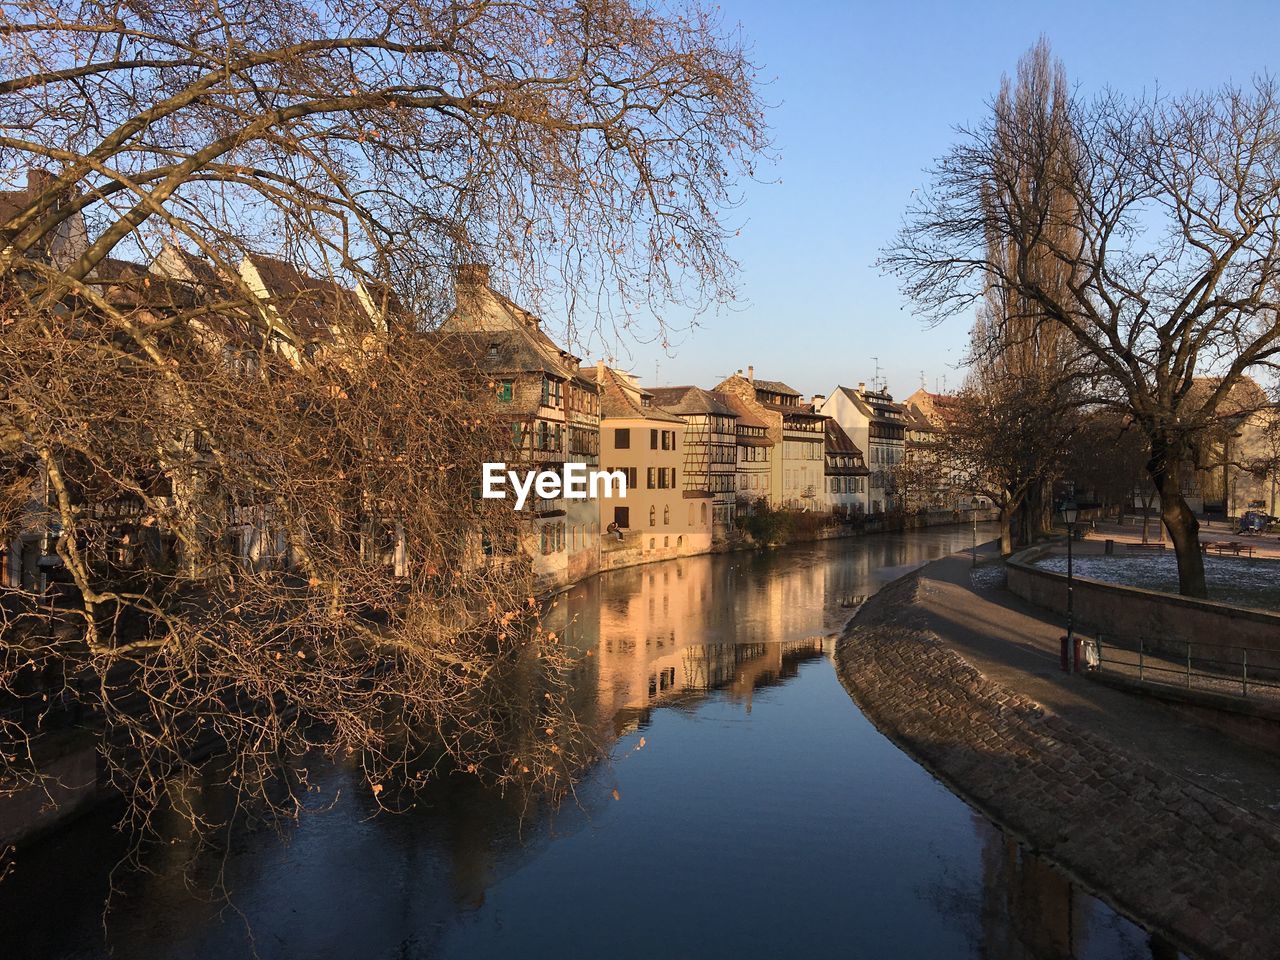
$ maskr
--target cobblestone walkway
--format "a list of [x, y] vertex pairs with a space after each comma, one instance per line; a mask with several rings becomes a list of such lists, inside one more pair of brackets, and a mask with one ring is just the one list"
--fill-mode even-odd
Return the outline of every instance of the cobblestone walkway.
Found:
[[1192, 956], [1228, 960], [1270, 960], [1280, 955], [1280, 829], [1275, 820], [1243, 807], [1129, 751], [1122, 735], [1103, 736], [988, 678], [937, 638], [919, 604], [920, 573], [888, 586], [864, 606], [837, 645], [837, 668], [850, 693], [873, 722], [966, 800], [1140, 923], [1157, 928]]

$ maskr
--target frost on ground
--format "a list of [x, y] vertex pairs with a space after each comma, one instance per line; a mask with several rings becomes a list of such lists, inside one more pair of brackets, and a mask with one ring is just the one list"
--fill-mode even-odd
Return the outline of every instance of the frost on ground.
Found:
[[1006, 570], [1003, 563], [988, 563], [971, 570], [970, 579], [972, 587], [979, 590], [1001, 588], [1005, 586], [1006, 580]]
[[[1280, 562], [1272, 560], [1213, 556], [1205, 557], [1206, 582], [1210, 599], [1238, 605], [1271, 610], [1280, 609]], [[1087, 556], [1074, 558], [1075, 575], [1102, 581], [1173, 593], [1177, 593], [1178, 587], [1176, 560], [1171, 550], [1160, 554], [1125, 556]], [[1038, 561], [1035, 566], [1058, 573], [1066, 573], [1067, 561], [1066, 556], [1055, 555]]]

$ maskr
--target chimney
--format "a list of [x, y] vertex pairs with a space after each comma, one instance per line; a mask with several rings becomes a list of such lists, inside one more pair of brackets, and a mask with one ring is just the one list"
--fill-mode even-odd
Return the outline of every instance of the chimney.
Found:
[[455, 281], [457, 286], [462, 287], [488, 286], [490, 281], [490, 268], [488, 264], [480, 263], [460, 263], [455, 269]]
[[857, 394], [861, 395], [865, 394], [865, 382], [859, 382], [857, 390]]
[[596, 368], [596, 381], [602, 388], [605, 384], [606, 368], [605, 361], [602, 359], [597, 361]]
[[749, 365], [747, 369], [747, 378], [750, 383], [754, 384], [754, 369], [753, 365]]
[[821, 405], [825, 402], [826, 396], [822, 394], [814, 394], [812, 397], [811, 402], [816, 412]]
[[455, 292], [455, 302], [458, 309], [464, 312], [478, 309], [482, 301], [482, 291], [489, 286], [489, 265], [480, 263], [461, 263], [454, 268]]

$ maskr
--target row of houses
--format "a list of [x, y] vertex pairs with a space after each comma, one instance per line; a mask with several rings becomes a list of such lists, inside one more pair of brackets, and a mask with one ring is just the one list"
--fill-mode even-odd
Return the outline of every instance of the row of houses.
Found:
[[[645, 386], [632, 374], [601, 361], [592, 365], [554, 344], [538, 318], [494, 289], [484, 265], [465, 265], [456, 273], [456, 307], [435, 335], [443, 348], [464, 355], [485, 382], [494, 384], [524, 463], [542, 469], [561, 469], [570, 462], [626, 475], [626, 498], [539, 500], [528, 507], [536, 574], [546, 587], [574, 581], [593, 571], [704, 552], [733, 538], [737, 519], [765, 508], [821, 513], [845, 520], [912, 507], [897, 486], [896, 467], [904, 462], [911, 439], [935, 429], [924, 391], [899, 405], [885, 389], [838, 386], [828, 395], [806, 396], [784, 382], [758, 378], [752, 365], [712, 386]], [[928, 504], [953, 509], [955, 503]]]
[[[903, 505], [892, 468], [903, 460], [911, 411], [883, 390], [837, 386], [830, 395], [806, 396], [784, 382], [757, 378], [751, 365], [713, 386], [644, 386], [631, 374], [602, 362], [588, 363], [551, 339], [538, 317], [493, 288], [487, 266], [467, 263], [456, 270], [454, 308], [437, 330], [423, 335], [494, 391], [498, 413], [509, 423], [509, 446], [492, 457], [529, 469], [563, 469], [567, 463], [621, 472], [627, 477], [627, 497], [619, 499], [530, 498], [520, 552], [531, 555], [540, 586], [549, 587], [575, 581], [601, 569], [704, 552], [733, 537], [739, 519], [762, 509], [785, 509], [851, 518], [888, 512]], [[104, 297], [151, 298], [135, 307], [185, 311], [188, 326], [205, 347], [239, 369], [279, 361], [297, 369], [360, 355], [409, 320], [389, 290], [364, 283], [347, 289], [332, 278], [316, 278], [279, 259], [252, 253], [226, 273], [201, 257], [166, 243], [149, 264], [107, 260], [93, 277]], [[255, 502], [229, 504], [224, 531], [212, 531], [250, 568], [288, 567], [290, 550], [269, 508]], [[0, 585], [42, 592], [49, 567], [56, 566], [56, 530], [31, 523], [0, 542]], [[178, 537], [158, 523], [143, 529], [120, 535], [119, 551], [180, 563]], [[88, 234], [78, 222], [48, 255], [55, 262], [82, 252]], [[412, 562], [396, 534], [376, 537], [397, 572]], [[194, 497], [200, 480], [193, 474], [176, 480], [173, 496]], [[121, 513], [119, 530], [130, 526], [120, 504], [93, 504], [92, 510]], [[205, 312], [191, 308], [202, 303], [244, 304], [248, 305]], [[4, 194], [0, 204], [21, 205], [25, 196]]]

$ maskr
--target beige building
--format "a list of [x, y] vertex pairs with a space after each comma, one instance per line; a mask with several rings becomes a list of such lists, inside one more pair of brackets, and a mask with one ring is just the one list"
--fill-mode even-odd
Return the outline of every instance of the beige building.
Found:
[[686, 423], [684, 443], [684, 490], [690, 493], [709, 494], [714, 540], [720, 541], [728, 538], [732, 530], [735, 510], [737, 446], [735, 422], [737, 414], [718, 394], [694, 386], [659, 387], [651, 390], [655, 402], [670, 412], [680, 416]]
[[754, 368], [749, 366], [745, 377], [740, 371], [717, 386], [716, 391], [734, 396], [744, 403], [756, 418], [767, 424], [767, 435], [774, 443], [772, 459], [771, 501], [774, 506], [807, 511], [825, 509], [824, 476], [824, 415], [801, 402], [801, 394], [781, 381], [758, 380], [754, 376]]
[[776, 443], [769, 435], [769, 425], [762, 419], [736, 394], [725, 392], [717, 395], [738, 414], [735, 424], [737, 448], [736, 481], [737, 510], [739, 514], [752, 512], [758, 503], [773, 504], [773, 458]]
[[[1280, 411], [1254, 379], [1244, 376], [1219, 405], [1217, 422], [1200, 445], [1197, 468], [1186, 489], [1191, 508], [1208, 514], [1238, 517], [1250, 510], [1276, 515], [1280, 513]], [[1190, 404], [1195, 408], [1216, 384], [1211, 378], [1197, 378], [1188, 397]]]
[[594, 375], [601, 392], [600, 465], [603, 469], [623, 471], [627, 477], [627, 497], [599, 500], [600, 528], [605, 531], [602, 546], [602, 567], [609, 568], [709, 551], [712, 539], [711, 495], [705, 491], [684, 489], [686, 420], [655, 405], [652, 393], [640, 387], [633, 376], [598, 363]]

